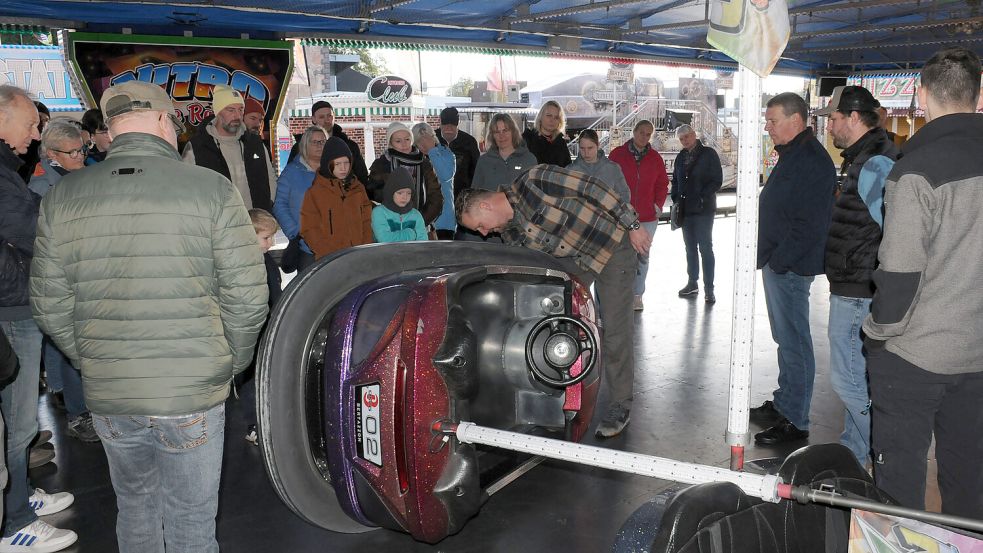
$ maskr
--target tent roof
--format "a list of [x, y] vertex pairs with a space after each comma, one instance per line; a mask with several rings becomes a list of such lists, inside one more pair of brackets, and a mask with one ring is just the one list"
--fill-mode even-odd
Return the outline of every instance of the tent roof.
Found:
[[[5, 0], [0, 7], [0, 16], [6, 24], [40, 25], [116, 33], [127, 27], [134, 33], [175, 34], [190, 32], [197, 36], [240, 36], [245, 32], [252, 38], [307, 37], [335, 44], [460, 50], [662, 61], [733, 68], [733, 61], [706, 44], [706, 0], [690, 0], [365, 0], [361, 1], [281, 0]], [[983, 38], [983, 17], [977, 0], [800, 0], [790, 0], [792, 35], [779, 69], [807, 73], [829, 73], [916, 68], [943, 45], [961, 44], [980, 51]]]

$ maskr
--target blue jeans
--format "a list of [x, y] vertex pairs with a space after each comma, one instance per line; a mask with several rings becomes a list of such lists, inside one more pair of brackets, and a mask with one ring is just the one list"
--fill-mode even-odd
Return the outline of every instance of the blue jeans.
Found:
[[809, 430], [809, 415], [815, 375], [815, 359], [809, 323], [809, 294], [813, 276], [803, 276], [790, 272], [779, 274], [766, 265], [762, 270], [762, 279], [772, 336], [778, 347], [778, 363], [779, 367], [778, 388], [774, 392], [774, 407], [799, 430]]
[[[637, 255], [638, 262], [634, 284], [634, 295], [641, 296], [645, 293], [645, 282], [649, 267], [649, 256]], [[654, 237], [658, 224], [658, 219], [653, 221], [640, 223], [645, 228], [649, 235]]]
[[706, 214], [686, 215], [682, 228], [682, 232], [686, 251], [688, 280], [693, 283], [698, 282], [700, 271], [700, 258], [702, 258], [704, 277], [704, 288], [711, 291], [714, 286], [715, 259], [712, 247], [712, 232], [714, 220], [714, 213]]
[[93, 414], [93, 422], [106, 453], [118, 507], [117, 534], [120, 553], [163, 553], [165, 549], [169, 553], [217, 553], [219, 549], [215, 534], [219, 487], [224, 446], [225, 407], [222, 403], [206, 411], [175, 417], [108, 415]]
[[65, 406], [69, 420], [74, 419], [88, 411], [84, 398], [80, 372], [72, 365], [70, 361], [52, 341], [48, 336], [44, 338], [43, 357], [48, 386], [52, 391], [63, 392]]
[[849, 448], [857, 458], [861, 465], [865, 464], [869, 456], [871, 423], [866, 366], [861, 335], [861, 326], [865, 317], [870, 312], [871, 298], [854, 298], [830, 294], [828, 333], [830, 348], [830, 375], [832, 387], [845, 406], [844, 429], [840, 437], [840, 443]]
[[4, 497], [4, 519], [3, 536], [8, 537], [35, 521], [37, 517], [28, 502], [33, 489], [28, 480], [29, 445], [38, 431], [38, 404], [42, 334], [32, 318], [15, 321], [0, 321], [0, 325], [7, 336], [18, 358], [20, 366], [14, 380], [6, 385], [0, 392], [0, 406], [7, 429], [6, 458], [9, 480], [9, 486]]

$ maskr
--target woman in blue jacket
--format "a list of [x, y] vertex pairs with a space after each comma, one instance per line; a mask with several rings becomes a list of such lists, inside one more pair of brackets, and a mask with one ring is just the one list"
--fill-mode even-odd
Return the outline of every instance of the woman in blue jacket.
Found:
[[[300, 214], [305, 194], [312, 185], [320, 165], [322, 152], [328, 137], [327, 131], [318, 126], [311, 126], [306, 129], [299, 142], [299, 150], [303, 154], [297, 156], [285, 167], [278, 180], [273, 209], [273, 213], [284, 233], [290, 239], [297, 237], [300, 231]], [[314, 262], [314, 255], [309, 246], [301, 239], [298, 269], [302, 269]]]
[[443, 201], [441, 213], [433, 223], [438, 239], [443, 240], [454, 240], [457, 225], [454, 208], [454, 188], [453, 183], [456, 170], [456, 158], [454, 153], [446, 146], [440, 144], [434, 130], [429, 124], [422, 122], [412, 126], [412, 134], [415, 146], [429, 159], [440, 184]]

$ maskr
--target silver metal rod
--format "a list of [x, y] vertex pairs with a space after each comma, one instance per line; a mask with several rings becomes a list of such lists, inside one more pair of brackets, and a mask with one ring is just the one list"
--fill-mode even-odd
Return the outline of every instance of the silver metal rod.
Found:
[[502, 489], [506, 486], [520, 477], [543, 462], [546, 458], [535, 456], [520, 464], [517, 468], [491, 484], [485, 490], [488, 496], [491, 496]]
[[876, 501], [854, 498], [849, 498], [831, 491], [813, 489], [806, 486], [797, 486], [792, 489], [791, 495], [794, 500], [801, 502], [809, 501], [814, 503], [862, 510], [912, 519], [926, 522], [979, 531], [983, 531], [983, 521], [957, 516], [931, 512], [881, 503]]

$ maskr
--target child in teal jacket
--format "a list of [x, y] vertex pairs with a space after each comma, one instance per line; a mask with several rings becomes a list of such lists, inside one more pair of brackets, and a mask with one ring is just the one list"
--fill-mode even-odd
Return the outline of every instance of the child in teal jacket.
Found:
[[383, 203], [375, 207], [372, 212], [372, 229], [377, 241], [381, 243], [424, 240], [428, 240], [428, 231], [420, 211], [412, 207], [414, 198], [414, 184], [409, 172], [402, 168], [396, 168], [387, 177], [383, 192]]

